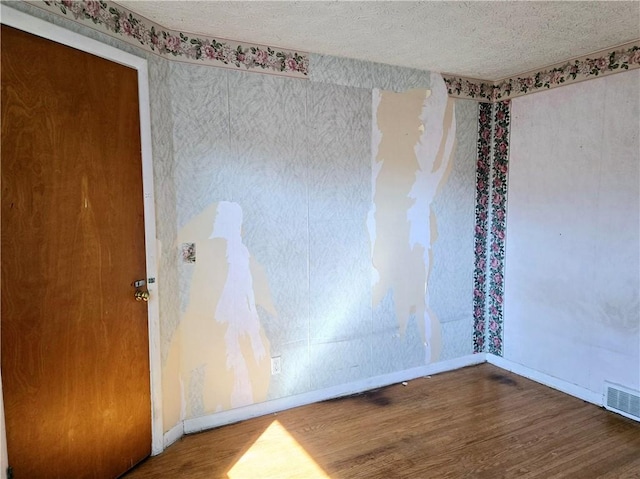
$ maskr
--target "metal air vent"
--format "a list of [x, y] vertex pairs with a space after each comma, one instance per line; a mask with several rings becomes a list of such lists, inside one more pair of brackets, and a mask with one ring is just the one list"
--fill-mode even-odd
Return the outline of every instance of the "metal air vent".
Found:
[[632, 390], [616, 384], [605, 382], [605, 386], [604, 407], [607, 409], [629, 418], [640, 422], [640, 392]]

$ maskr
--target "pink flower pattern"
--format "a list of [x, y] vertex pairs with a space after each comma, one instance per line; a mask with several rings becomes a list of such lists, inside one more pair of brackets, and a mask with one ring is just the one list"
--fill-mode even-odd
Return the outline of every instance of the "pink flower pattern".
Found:
[[476, 166], [475, 240], [474, 293], [473, 301], [474, 321], [473, 344], [475, 353], [483, 352], [485, 348], [485, 336], [486, 272], [487, 254], [489, 197], [490, 193], [491, 133], [492, 104], [482, 102], [479, 106], [478, 139], [477, 144], [478, 156]]
[[492, 83], [458, 77], [443, 77], [450, 95], [490, 102], [494, 102], [511, 98], [540, 90], [553, 88], [564, 84], [635, 68], [640, 67], [640, 45], [632, 45], [632, 46], [613, 51], [596, 58], [586, 58], [578, 59], [550, 69], [540, 71], [525, 77], [515, 77]]
[[165, 44], [167, 51], [175, 55], [179, 54], [181, 50], [181, 40], [178, 36], [167, 35], [165, 38]]
[[491, 247], [488, 272], [489, 278], [489, 311], [488, 352], [502, 356], [503, 334], [504, 261], [505, 257], [506, 224], [507, 180], [509, 152], [510, 112], [510, 100], [493, 103], [494, 117], [493, 158], [492, 165], [493, 191], [491, 207]]
[[[504, 260], [506, 233], [506, 209], [510, 112], [510, 101], [504, 101], [497, 103], [479, 103], [476, 175], [475, 256], [473, 304], [474, 329], [473, 334], [474, 353], [486, 351], [502, 356], [504, 273]], [[490, 228], [488, 224], [489, 216], [491, 220]]]
[[100, 5], [99, 1], [95, 0], [90, 0], [86, 2], [86, 4], [85, 8], [89, 16], [94, 18], [98, 16], [100, 12]]
[[[91, 22], [109, 34], [142, 46], [160, 55], [167, 55], [229, 67], [268, 70], [279, 73], [308, 76], [309, 62], [308, 55], [296, 52], [280, 51], [267, 47], [238, 45], [233, 47], [227, 42], [209, 38], [202, 38], [179, 32], [170, 32], [151, 24], [118, 5], [102, 0], [42, 0], [45, 5], [58, 9], [65, 16], [70, 14], [75, 20]], [[499, 82], [484, 82], [480, 80], [446, 76], [444, 78], [450, 95], [490, 102], [500, 101], [543, 89], [552, 88], [566, 83], [640, 67], [640, 45], [631, 45], [596, 58], [583, 58], [521, 78], [509, 78]]]
[[56, 8], [65, 16], [71, 14], [75, 20], [91, 22], [111, 35], [142, 46], [161, 56], [181, 57], [188, 60], [206, 62], [214, 65], [248, 69], [256, 69], [307, 76], [309, 64], [308, 55], [296, 52], [273, 49], [269, 47], [255, 46], [231, 45], [230, 42], [220, 41], [213, 38], [202, 38], [181, 33], [164, 30], [154, 25], [148, 25], [146, 20], [115, 4], [102, 0], [83, 0], [79, 1], [63, 0], [44, 0], [45, 5]]

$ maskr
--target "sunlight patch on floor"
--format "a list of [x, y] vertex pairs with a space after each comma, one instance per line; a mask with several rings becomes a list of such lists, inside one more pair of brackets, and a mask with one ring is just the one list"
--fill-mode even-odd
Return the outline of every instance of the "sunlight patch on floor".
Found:
[[230, 470], [227, 474], [229, 479], [253, 479], [257, 478], [266, 479], [272, 478], [285, 479], [291, 478], [318, 479], [331, 479], [305, 450], [287, 431], [277, 420], [272, 423]]

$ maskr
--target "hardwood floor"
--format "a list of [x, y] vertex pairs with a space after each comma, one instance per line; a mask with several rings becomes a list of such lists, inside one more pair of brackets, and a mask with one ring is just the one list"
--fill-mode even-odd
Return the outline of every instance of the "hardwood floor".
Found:
[[640, 424], [595, 406], [487, 364], [411, 381], [405, 386], [398, 384], [359, 395], [327, 401], [184, 437], [159, 456], [148, 459], [127, 475], [128, 479], [164, 477], [202, 479], [331, 478], [421, 478], [577, 478], [640, 478]]

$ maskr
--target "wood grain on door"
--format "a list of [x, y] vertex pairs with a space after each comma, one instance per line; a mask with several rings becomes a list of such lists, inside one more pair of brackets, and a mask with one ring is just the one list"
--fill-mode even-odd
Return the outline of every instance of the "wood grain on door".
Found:
[[2, 25], [1, 169], [2, 191], [1, 214], [1, 359], [9, 461], [16, 478], [63, 477], [116, 477], [150, 454], [151, 422], [147, 304], [135, 301], [132, 281], [146, 277], [137, 72], [131, 68]]

